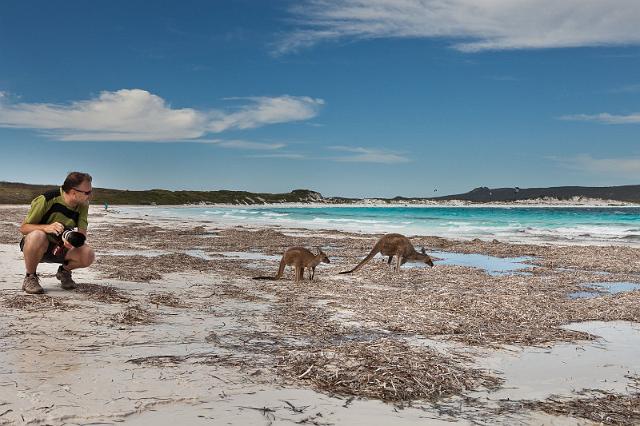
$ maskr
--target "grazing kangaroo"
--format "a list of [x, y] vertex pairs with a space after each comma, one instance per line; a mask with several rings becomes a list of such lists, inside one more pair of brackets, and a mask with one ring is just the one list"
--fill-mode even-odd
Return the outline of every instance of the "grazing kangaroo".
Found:
[[422, 261], [433, 268], [432, 260], [423, 247], [420, 253], [416, 251], [408, 238], [400, 234], [387, 234], [380, 238], [371, 251], [356, 267], [348, 271], [340, 272], [340, 274], [344, 274], [356, 272], [362, 267], [378, 253], [380, 253], [384, 256], [389, 256], [388, 263], [390, 265], [394, 256], [397, 256], [395, 269], [398, 273], [400, 266], [409, 261]]
[[295, 273], [295, 282], [298, 282], [304, 279], [304, 272], [305, 268], [309, 269], [309, 278], [313, 281], [315, 274], [315, 270], [318, 264], [323, 263], [330, 263], [329, 259], [325, 253], [318, 247], [318, 254], [314, 255], [311, 251], [303, 247], [291, 247], [286, 250], [280, 262], [279, 269], [275, 277], [265, 276], [254, 277], [253, 279], [262, 279], [277, 280], [283, 277], [285, 266], [293, 266]]

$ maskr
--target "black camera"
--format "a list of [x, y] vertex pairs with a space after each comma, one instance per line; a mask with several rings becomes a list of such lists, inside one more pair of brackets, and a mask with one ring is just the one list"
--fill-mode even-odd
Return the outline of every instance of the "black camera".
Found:
[[80, 247], [84, 244], [86, 240], [86, 236], [80, 232], [69, 229], [65, 229], [61, 236], [61, 241], [70, 243], [74, 247]]

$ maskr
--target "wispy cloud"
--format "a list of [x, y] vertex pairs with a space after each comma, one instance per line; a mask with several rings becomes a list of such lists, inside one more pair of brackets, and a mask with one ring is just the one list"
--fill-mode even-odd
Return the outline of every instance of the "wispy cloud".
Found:
[[452, 45], [455, 49], [470, 52], [489, 50], [549, 48], [640, 44], [640, 4], [635, 0], [611, 0], [607, 1], [589, 0], [494, 0], [490, 1], [464, 0], [305, 0], [291, 10], [298, 28], [287, 35], [275, 46], [275, 52], [280, 54], [306, 48], [321, 42], [345, 39], [402, 38], [438, 38], [455, 39]]
[[608, 92], [611, 93], [640, 93], [640, 84], [631, 84], [629, 85], [628, 85], [609, 90]]
[[488, 76], [487, 78], [491, 80], [498, 81], [502, 81], [511, 82], [520, 81], [520, 78], [508, 75], [496, 75], [492, 76]]
[[410, 162], [411, 160], [399, 154], [400, 153], [377, 149], [360, 147], [332, 146], [327, 148], [336, 151], [348, 152], [350, 155], [335, 157], [331, 157], [332, 160], [340, 162], [356, 162], [379, 163], [389, 164]]
[[628, 177], [635, 177], [640, 176], [640, 157], [608, 158], [595, 158], [586, 154], [582, 154], [574, 157], [564, 158], [554, 157], [550, 157], [550, 159], [569, 169], [584, 171], [601, 174]]
[[283, 143], [268, 143], [258, 142], [243, 140], [229, 140], [217, 139], [205, 140], [199, 139], [201, 140], [196, 140], [197, 142], [214, 144], [225, 148], [245, 150], [277, 150], [285, 147], [287, 145]]
[[559, 119], [569, 121], [578, 121], [595, 122], [607, 124], [636, 124], [640, 123], [640, 113], [634, 113], [626, 115], [615, 115], [608, 113], [600, 113], [592, 115], [584, 114], [578, 114], [561, 116]]
[[37, 130], [51, 138], [66, 141], [169, 141], [198, 139], [209, 133], [218, 133], [234, 129], [248, 129], [273, 124], [306, 120], [317, 115], [324, 104], [323, 99], [289, 96], [244, 98], [247, 104], [232, 112], [216, 110], [203, 111], [190, 108], [175, 109], [162, 98], [147, 91], [139, 89], [123, 89], [113, 92], [104, 91], [97, 97], [89, 100], [75, 101], [69, 104], [33, 103], [8, 103], [4, 94], [0, 98], [0, 127], [28, 128]]
[[258, 154], [248, 155], [245, 157], [250, 158], [263, 158], [268, 159], [266, 158], [272, 159], [270, 158], [293, 159], [305, 159], [309, 158], [306, 155], [298, 153], [275, 153], [273, 154]]
[[212, 132], [220, 132], [231, 128], [246, 129], [262, 126], [262, 125], [305, 120], [315, 117], [325, 102], [321, 99], [316, 99], [308, 97], [279, 96], [281, 97], [257, 97], [245, 98], [253, 103], [241, 109], [240, 111], [232, 113], [221, 113], [213, 114], [215, 117], [210, 123], [208, 127]]

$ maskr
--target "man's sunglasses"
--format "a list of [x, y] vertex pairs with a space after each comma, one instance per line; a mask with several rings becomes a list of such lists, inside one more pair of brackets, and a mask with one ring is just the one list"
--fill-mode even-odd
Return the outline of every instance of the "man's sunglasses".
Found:
[[82, 193], [88, 196], [91, 195], [92, 191], [92, 190], [87, 191], [83, 191], [76, 188], [71, 188], [78, 192]]

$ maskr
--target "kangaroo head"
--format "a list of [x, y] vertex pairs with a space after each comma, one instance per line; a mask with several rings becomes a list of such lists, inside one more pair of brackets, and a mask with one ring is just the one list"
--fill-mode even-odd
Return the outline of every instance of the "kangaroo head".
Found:
[[318, 253], [315, 257], [319, 257], [320, 261], [320, 262], [329, 264], [330, 262], [330, 261], [328, 257], [322, 250], [320, 247], [317, 247]]
[[434, 265], [432, 260], [428, 254], [427, 255], [426, 251], [424, 247], [421, 248], [421, 253], [424, 257], [424, 262], [431, 267], [435, 266]]

